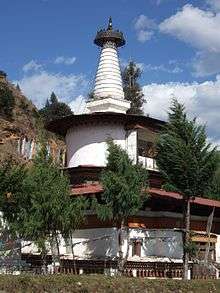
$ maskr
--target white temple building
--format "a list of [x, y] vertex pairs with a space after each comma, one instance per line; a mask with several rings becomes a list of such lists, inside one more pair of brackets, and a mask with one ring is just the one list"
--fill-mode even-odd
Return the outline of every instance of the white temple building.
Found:
[[[149, 170], [150, 192], [151, 196], [138, 214], [130, 217], [127, 223], [129, 234], [124, 239], [124, 255], [128, 251], [128, 259], [125, 274], [129, 275], [147, 277], [169, 277], [182, 278], [182, 258], [183, 252], [182, 231], [182, 197], [178, 193], [162, 191], [163, 179], [157, 168], [155, 158], [155, 143], [157, 136], [165, 122], [147, 116], [126, 114], [130, 106], [130, 102], [125, 99], [117, 50], [126, 43], [122, 32], [114, 30], [110, 18], [108, 28], [98, 32], [93, 43], [102, 48], [98, 64], [92, 96], [87, 103], [88, 113], [79, 115], [68, 116], [52, 122], [47, 126], [49, 130], [65, 136], [67, 151], [67, 166], [66, 170], [70, 176], [72, 192], [72, 196], [99, 197], [103, 191], [99, 181], [99, 175], [106, 163], [107, 148], [106, 141], [110, 138], [128, 152], [134, 163], [140, 162]], [[115, 272], [118, 255], [117, 236], [117, 227], [112, 222], [100, 222], [93, 211], [87, 210], [87, 222], [78, 230], [74, 232], [73, 238], [74, 242], [74, 256], [78, 273], [107, 272], [111, 274]], [[220, 260], [220, 202], [196, 197], [192, 204], [191, 228], [195, 233], [194, 242], [199, 246], [198, 260], [204, 256], [206, 245], [209, 240], [210, 246], [209, 258], [215, 266]], [[60, 250], [62, 255], [64, 268], [71, 270], [73, 266], [73, 257], [69, 245], [62, 239]], [[206, 235], [207, 219], [215, 206], [212, 234]], [[27, 247], [23, 252], [23, 257], [31, 263], [34, 252], [33, 247]], [[191, 262], [189, 274], [192, 278], [196, 278], [196, 271]], [[211, 275], [216, 277], [217, 270], [216, 266]]]

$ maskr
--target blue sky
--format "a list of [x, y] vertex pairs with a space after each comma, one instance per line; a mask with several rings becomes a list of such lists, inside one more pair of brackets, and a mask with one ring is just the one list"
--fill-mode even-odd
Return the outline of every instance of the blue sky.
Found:
[[218, 114], [220, 107], [220, 0], [187, 1], [181, 0], [95, 0], [91, 1], [87, 0], [76, 1], [72, 0], [22, 0], [16, 1], [8, 0], [1, 3], [0, 17], [1, 21], [0, 32], [0, 69], [7, 72], [9, 80], [19, 83], [24, 93], [38, 105], [42, 106], [52, 90], [56, 92], [61, 100], [71, 104], [75, 111], [79, 111], [85, 105], [85, 97], [92, 87], [94, 77], [98, 60], [99, 49], [92, 43], [97, 30], [106, 26], [109, 15], [113, 17], [113, 25], [124, 32], [127, 43], [119, 52], [122, 65], [132, 59], [140, 65], [143, 71], [141, 82], [145, 94], [148, 100], [144, 108], [145, 112], [155, 117], [165, 119], [171, 97], [175, 96], [185, 103], [190, 116], [196, 115], [201, 122], [207, 124], [210, 139], [218, 143], [220, 139], [218, 128], [220, 120]]
[[[91, 1], [85, 0], [80, 1], [62, 0], [25, 0], [15, 1], [10, 0], [3, 1], [0, 13], [0, 17], [2, 24], [0, 38], [1, 44], [0, 67], [7, 71], [11, 79], [20, 79], [23, 73], [22, 66], [32, 60], [45, 65], [48, 70], [65, 73], [86, 74], [89, 78], [93, 77], [96, 67], [98, 49], [92, 42], [98, 28], [101, 28], [106, 25], [109, 15], [113, 15], [113, 25], [123, 31], [126, 37], [127, 43], [125, 47], [120, 50], [120, 57], [126, 60], [131, 58], [140, 63], [150, 64], [154, 66], [167, 65], [167, 70], [169, 67], [169, 61], [173, 60], [177, 61], [180, 67], [184, 67], [183, 71], [177, 74], [162, 71], [158, 73], [153, 70], [150, 74], [147, 72], [143, 74], [143, 82], [185, 81], [189, 81], [193, 79], [189, 72], [188, 63], [194, 55], [194, 50], [181, 42], [169, 36], [157, 33], [152, 37], [150, 41], [143, 42], [137, 41], [137, 32], [134, 27], [136, 19], [141, 15], [145, 15], [157, 24], [173, 14], [185, 4], [190, 1], [168, 0], [162, 0], [161, 2], [156, 0], [141, 0], [137, 1], [123, 0], [100, 1], [95, 0]], [[59, 56], [72, 56], [76, 57], [76, 63], [72, 66], [64, 66], [63, 64], [54, 66], [53, 61]], [[191, 1], [196, 5], [201, 5], [202, 1]]]

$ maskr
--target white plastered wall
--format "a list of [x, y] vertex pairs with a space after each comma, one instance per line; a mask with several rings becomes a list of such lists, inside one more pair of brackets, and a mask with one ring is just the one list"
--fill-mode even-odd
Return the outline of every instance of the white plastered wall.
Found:
[[[171, 229], [145, 230], [135, 228], [131, 228], [129, 233], [129, 237], [130, 241], [137, 239], [142, 239], [143, 242], [141, 250], [141, 257], [156, 257], [175, 259], [182, 259], [183, 250], [182, 247], [182, 233]], [[110, 257], [112, 258], [117, 256], [118, 251], [117, 232], [117, 228], [99, 228], [95, 229], [88, 229], [78, 230], [73, 233], [73, 243], [76, 243], [86, 241], [86, 243], [81, 243], [74, 246], [74, 253], [76, 257], [83, 258], [99, 258]], [[123, 253], [126, 254], [127, 250], [127, 243], [128, 245], [126, 234], [124, 233]], [[132, 245], [130, 245], [129, 250], [129, 257], [132, 257]], [[107, 236], [103, 239], [95, 240], [97, 238], [104, 237], [102, 236]]]
[[216, 254], [216, 262], [219, 263], [220, 263], [220, 235], [217, 235], [217, 241], [215, 246]]
[[137, 159], [137, 130], [129, 130], [128, 132], [127, 130], [126, 145], [126, 149], [130, 158], [132, 159], [133, 163], [135, 163], [136, 165]]
[[125, 142], [126, 136], [126, 132], [123, 125], [107, 124], [109, 125], [91, 125], [93, 126], [85, 125], [86, 126], [81, 125], [76, 128], [72, 128], [68, 130], [66, 137], [67, 149], [67, 167], [76, 167], [82, 165], [105, 166], [106, 164], [107, 147], [106, 142], [108, 138], [110, 138], [124, 149], [127, 147]]

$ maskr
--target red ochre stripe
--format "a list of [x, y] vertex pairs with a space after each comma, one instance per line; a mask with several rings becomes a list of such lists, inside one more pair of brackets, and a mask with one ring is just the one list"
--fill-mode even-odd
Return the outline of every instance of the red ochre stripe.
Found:
[[[80, 185], [75, 185], [71, 187], [72, 196], [73, 195], [88, 195], [97, 194], [103, 192], [103, 188], [102, 188], [101, 184], [82, 184]], [[163, 198], [181, 200], [183, 196], [178, 193], [165, 191], [165, 190], [155, 188], [151, 188], [146, 191], [152, 196], [155, 197], [161, 197]], [[220, 201], [199, 197], [195, 197], [195, 198], [191, 200], [191, 202], [200, 205], [215, 207], [220, 208]]]

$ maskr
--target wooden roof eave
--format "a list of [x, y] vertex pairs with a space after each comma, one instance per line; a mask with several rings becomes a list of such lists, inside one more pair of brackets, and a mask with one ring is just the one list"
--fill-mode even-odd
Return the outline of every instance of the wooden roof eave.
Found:
[[[102, 193], [103, 191], [101, 184], [83, 184], [81, 185], [72, 187], [72, 195], [88, 195], [96, 193]], [[151, 196], [156, 197], [160, 197], [166, 199], [182, 200], [182, 196], [178, 193], [174, 192], [169, 192], [161, 189], [155, 188], [149, 188], [147, 191]], [[220, 208], [220, 201], [200, 197], [196, 197], [193, 199], [191, 199], [191, 203], [194, 204], [205, 206]]]

